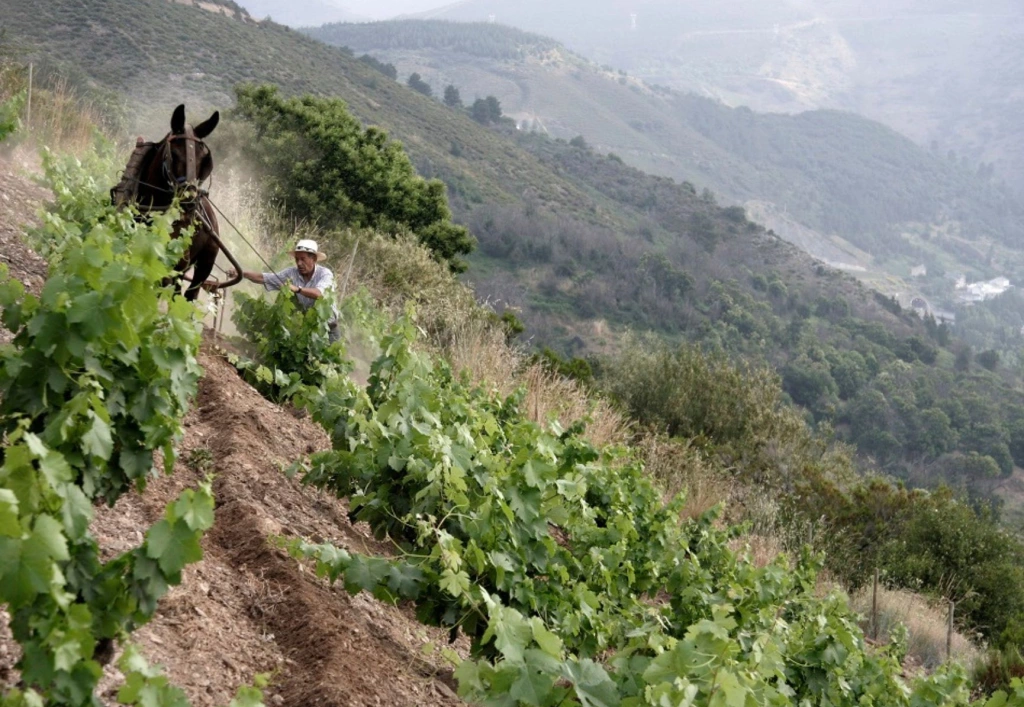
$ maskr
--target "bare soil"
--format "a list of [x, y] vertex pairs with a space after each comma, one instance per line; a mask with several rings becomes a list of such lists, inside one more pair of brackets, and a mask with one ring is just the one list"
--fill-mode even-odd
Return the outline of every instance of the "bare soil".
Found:
[[[312, 705], [457, 705], [450, 666], [438, 657], [448, 634], [418, 624], [410, 607], [386, 605], [367, 595], [352, 596], [316, 577], [311, 568], [293, 560], [273, 543], [275, 537], [302, 536], [317, 542], [329, 541], [353, 551], [386, 555], [389, 547], [375, 540], [366, 527], [350, 523], [345, 502], [304, 486], [283, 472], [294, 461], [330, 445], [323, 431], [305, 417], [267, 402], [238, 376], [208, 340], [199, 355], [205, 374], [186, 425], [173, 475], [152, 481], [145, 493], [124, 496], [113, 509], [97, 508], [92, 530], [109, 558], [139, 544], [145, 531], [160, 518], [167, 503], [212, 474], [217, 506], [214, 526], [203, 540], [204, 560], [186, 569], [182, 583], [163, 599], [154, 620], [131, 637], [150, 661], [161, 664], [173, 683], [183, 688], [194, 705], [225, 705], [240, 685], [250, 684], [258, 672], [271, 675], [266, 704], [305, 707]], [[8, 162], [0, 161], [0, 261], [32, 290], [38, 291], [45, 277], [45, 263], [21, 242], [19, 233], [48, 195]], [[6, 628], [6, 615], [0, 606], [0, 689], [17, 681], [18, 650]], [[114, 705], [120, 676], [110, 667], [101, 685], [102, 701]]]
[[21, 235], [27, 225], [37, 225], [36, 212], [44, 201], [50, 197], [49, 192], [32, 181], [16, 161], [8, 159], [0, 159], [0, 265], [5, 265], [12, 275], [34, 292], [38, 292], [46, 276], [46, 262], [23, 244]]

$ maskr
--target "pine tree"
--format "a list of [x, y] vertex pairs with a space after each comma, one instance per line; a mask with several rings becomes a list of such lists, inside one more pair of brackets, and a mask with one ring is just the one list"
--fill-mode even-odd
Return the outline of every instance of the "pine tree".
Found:
[[445, 105], [451, 108], [461, 108], [463, 105], [459, 90], [453, 85], [449, 84], [445, 89], [444, 94], [444, 101]]
[[432, 87], [427, 83], [426, 83], [418, 73], [413, 73], [408, 77], [407, 85], [414, 90], [426, 96], [431, 97], [433, 96]]

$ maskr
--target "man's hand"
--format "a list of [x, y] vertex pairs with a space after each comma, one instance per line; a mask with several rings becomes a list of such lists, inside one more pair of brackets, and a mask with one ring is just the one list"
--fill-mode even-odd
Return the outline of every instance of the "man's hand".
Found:
[[[263, 284], [264, 282], [263, 273], [255, 271], [243, 271], [240, 274], [242, 278], [258, 284]], [[239, 276], [239, 272], [232, 268], [226, 272], [227, 279], [234, 279]]]

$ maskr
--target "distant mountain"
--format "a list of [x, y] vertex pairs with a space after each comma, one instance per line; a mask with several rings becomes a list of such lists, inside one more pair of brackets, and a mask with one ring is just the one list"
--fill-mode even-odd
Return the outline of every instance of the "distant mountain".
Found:
[[240, 0], [240, 4], [256, 19], [272, 18], [276, 22], [293, 27], [307, 27], [336, 22], [365, 22], [384, 19], [436, 9], [446, 4], [445, 0], [383, 0], [371, 2], [370, 0]]
[[733, 105], [746, 105], [756, 110], [792, 112], [820, 107], [850, 110], [881, 121], [920, 143], [979, 162], [993, 163], [1000, 175], [1024, 191], [1024, 136], [1018, 128], [1024, 104], [1024, 4], [1014, 0], [725, 0], [707, 3], [672, 0], [467, 0], [421, 16], [466, 21], [494, 21], [551, 36], [596, 62], [625, 70], [651, 83], [695, 91]]
[[[316, 38], [370, 54], [396, 66], [400, 80], [415, 71], [440, 94], [448, 84], [458, 87], [465, 102], [493, 94], [522, 130], [541, 132], [567, 141], [580, 134], [597, 151], [614, 153], [637, 168], [703, 186], [742, 204], [758, 220], [818, 258], [850, 269], [888, 293], [924, 294], [937, 305], [953, 307], [954, 281], [943, 274], [964, 272], [974, 280], [1006, 274], [1015, 282], [1024, 280], [1024, 259], [1018, 236], [1024, 212], [1019, 200], [991, 178], [990, 169], [917, 144], [883, 124], [846, 112], [819, 110], [796, 115], [762, 114], [692, 94], [654, 88], [626, 74], [595, 65], [550, 38], [498, 24], [408, 20], [354, 25], [330, 25], [308, 31]], [[924, 263], [930, 275], [909, 285], [893, 278], [908, 278], [913, 267]]]
[[373, 18], [352, 12], [347, 6], [335, 0], [241, 0], [240, 4], [256, 19], [270, 18], [276, 22], [293, 27], [318, 25], [330, 22], [364, 22]]

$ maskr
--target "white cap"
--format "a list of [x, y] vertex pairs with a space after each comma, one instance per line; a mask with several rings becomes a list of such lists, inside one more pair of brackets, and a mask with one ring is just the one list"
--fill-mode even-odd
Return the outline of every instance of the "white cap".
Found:
[[302, 239], [297, 242], [295, 249], [289, 252], [294, 256], [297, 253], [308, 253], [315, 254], [318, 262], [322, 261], [326, 258], [326, 254], [319, 251], [317, 242], [310, 239]]

